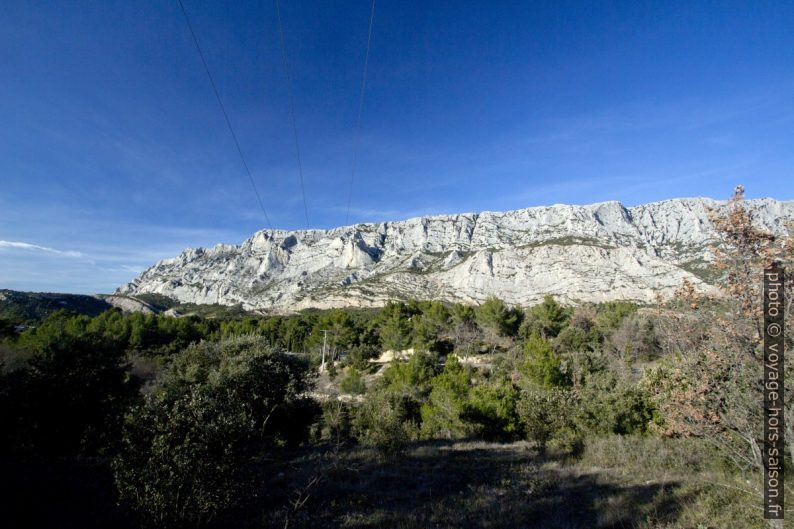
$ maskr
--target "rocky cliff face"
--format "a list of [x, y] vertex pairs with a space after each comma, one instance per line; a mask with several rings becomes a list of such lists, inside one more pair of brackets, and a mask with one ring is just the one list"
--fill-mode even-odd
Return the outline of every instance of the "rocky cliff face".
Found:
[[[653, 301], [657, 295], [669, 297], [685, 278], [704, 291], [710, 289], [708, 267], [714, 234], [707, 211], [722, 204], [708, 198], [670, 200], [627, 208], [615, 201], [583, 206], [557, 205], [499, 213], [493, 212], [413, 218], [405, 221], [355, 225], [328, 230], [261, 230], [240, 245], [220, 245], [207, 249], [188, 249], [175, 258], [162, 260], [116, 291], [120, 294], [158, 293], [189, 303], [243, 304], [244, 308], [287, 313], [309, 307], [378, 306], [393, 298], [439, 299], [475, 303], [494, 295], [512, 304], [529, 305], [550, 294], [565, 302], [616, 300]], [[794, 203], [763, 199], [747, 201], [759, 224], [775, 233], [783, 233], [786, 220], [794, 220]]]

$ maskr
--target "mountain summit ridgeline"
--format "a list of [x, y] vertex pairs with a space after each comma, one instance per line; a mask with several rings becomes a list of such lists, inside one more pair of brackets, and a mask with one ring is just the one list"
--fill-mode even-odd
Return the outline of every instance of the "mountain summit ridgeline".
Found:
[[[242, 305], [245, 309], [284, 312], [310, 308], [383, 305], [390, 299], [433, 299], [478, 303], [492, 295], [521, 306], [535, 303], [548, 293], [570, 303], [618, 300], [652, 302], [657, 296], [670, 297], [686, 278], [700, 290], [709, 290], [714, 279], [709, 272], [715, 233], [709, 220], [708, 209], [721, 207], [725, 203], [705, 198], [667, 200], [628, 208], [615, 201], [586, 205], [557, 205], [504, 212], [429, 216], [393, 222], [359, 224], [327, 230], [261, 230], [239, 245], [220, 244], [212, 248], [187, 249], [175, 258], [162, 260], [116, 291], [121, 295], [152, 293], [168, 296], [184, 303]], [[759, 199], [746, 201], [758, 224], [776, 234], [784, 233], [786, 221], [794, 221], [794, 201]]]

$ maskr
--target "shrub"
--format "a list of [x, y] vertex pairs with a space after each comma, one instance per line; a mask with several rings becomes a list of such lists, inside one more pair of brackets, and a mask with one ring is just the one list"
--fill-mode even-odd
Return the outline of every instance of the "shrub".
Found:
[[339, 444], [351, 438], [352, 434], [352, 418], [356, 412], [347, 404], [338, 400], [335, 400], [322, 403], [322, 414], [318, 425], [319, 429], [317, 437], [321, 439], [332, 441]]
[[612, 332], [618, 328], [623, 319], [637, 311], [637, 307], [634, 303], [622, 301], [611, 301], [603, 304], [599, 306], [597, 315], [595, 321], [595, 330], [603, 337], [609, 336]]
[[346, 370], [346, 374], [340, 383], [340, 389], [343, 393], [356, 395], [366, 393], [366, 384], [359, 371], [355, 367], [350, 367]]
[[327, 373], [330, 380], [334, 381], [338, 375], [338, 371], [335, 360], [330, 360], [326, 363], [327, 369]]
[[66, 456], [80, 454], [96, 454], [110, 449], [117, 439], [124, 411], [135, 397], [137, 387], [127, 375], [122, 349], [113, 341], [101, 335], [85, 331], [83, 325], [69, 326], [70, 318], [58, 320], [57, 316], [49, 321], [47, 333], [33, 338], [29, 335], [23, 348], [10, 348], [3, 358], [3, 371], [0, 375], [0, 447], [3, 451], [41, 457]]
[[504, 302], [494, 297], [490, 297], [475, 310], [477, 325], [493, 338], [500, 336], [515, 336], [521, 321], [521, 312], [517, 310], [507, 307]]
[[113, 461], [114, 476], [121, 497], [147, 519], [159, 526], [200, 525], [208, 522], [230, 507], [253, 495], [252, 479], [255, 459], [281, 436], [289, 438], [295, 421], [294, 406], [300, 406], [298, 395], [308, 389], [307, 363], [293, 356], [271, 351], [262, 338], [245, 337], [216, 343], [201, 342], [176, 356], [153, 392], [126, 416], [121, 452]]
[[311, 434], [311, 428], [322, 412], [322, 407], [315, 399], [307, 396], [295, 396], [275, 408], [271, 414], [267, 424], [270, 433], [267, 440], [281, 446], [285, 446], [289, 448], [295, 448], [307, 442]]
[[369, 360], [378, 356], [377, 350], [373, 347], [369, 345], [360, 345], [351, 349], [350, 353], [348, 355], [344, 360], [343, 364], [353, 367], [359, 370], [359, 371], [364, 370], [369, 366]]
[[381, 384], [393, 391], [399, 391], [408, 393], [421, 400], [430, 392], [430, 383], [437, 371], [438, 359], [436, 355], [422, 352], [417, 352], [406, 361], [394, 361], [385, 369]]
[[614, 332], [609, 336], [607, 341], [610, 348], [627, 361], [638, 360], [649, 360], [658, 356], [661, 350], [655, 331], [653, 323], [647, 316], [641, 316], [635, 313], [624, 318]]
[[544, 338], [554, 338], [568, 325], [569, 317], [569, 312], [550, 295], [546, 295], [541, 303], [530, 308], [520, 329], [519, 335], [525, 338], [537, 333]]
[[424, 437], [459, 438], [474, 434], [490, 439], [508, 440], [514, 437], [520, 429], [516, 412], [517, 392], [510, 382], [505, 378], [490, 380], [484, 380], [479, 384], [472, 385], [473, 372], [471, 368], [460, 364], [456, 357], [450, 356], [447, 360], [444, 371], [432, 380], [432, 388], [428, 400], [421, 408], [421, 430]]
[[509, 380], [502, 379], [495, 381], [489, 381], [473, 387], [468, 405], [464, 416], [466, 420], [476, 425], [476, 430], [483, 438], [491, 440], [511, 440], [520, 432], [520, 425], [517, 411], [518, 393]]
[[579, 327], [569, 326], [559, 333], [553, 342], [555, 351], [562, 353], [576, 353], [589, 350], [591, 345], [588, 333]]
[[611, 369], [616, 369], [620, 366], [615, 366], [617, 360], [600, 351], [583, 351], [581, 352], [571, 352], [562, 354], [560, 358], [562, 369], [574, 388], [581, 388], [592, 374], [604, 372]]
[[426, 437], [436, 437], [453, 438], [462, 437], [472, 432], [471, 426], [464, 422], [463, 416], [468, 402], [470, 386], [471, 370], [460, 364], [456, 357], [450, 355], [447, 359], [444, 371], [432, 380], [432, 388], [427, 402], [421, 406], [422, 434]]
[[550, 387], [567, 385], [570, 382], [561, 369], [561, 364], [560, 360], [554, 352], [549, 341], [541, 337], [539, 333], [533, 333], [525, 343], [525, 363], [523, 367], [523, 371], [532, 382], [546, 387]]
[[457, 303], [450, 307], [450, 313], [451, 327], [448, 335], [452, 342], [454, 350], [465, 355], [470, 354], [480, 341], [480, 333], [476, 323], [476, 318], [474, 309], [470, 306]]
[[598, 434], [628, 434], [643, 433], [647, 431], [649, 425], [654, 418], [654, 408], [647, 393], [640, 387], [623, 380], [619, 380], [608, 370], [587, 375], [581, 394], [582, 407], [579, 412], [579, 420], [582, 427], [590, 432]]
[[596, 307], [589, 304], [582, 304], [573, 309], [570, 317], [569, 326], [580, 329], [587, 333], [589, 333], [594, 327], [597, 314]]
[[409, 441], [418, 434], [418, 425], [415, 419], [414, 402], [406, 395], [386, 390], [381, 390], [370, 395], [358, 410], [354, 423], [354, 430], [356, 438], [365, 445], [375, 447], [384, 459], [391, 459], [404, 451]]
[[201, 525], [215, 518], [218, 514], [251, 493], [253, 475], [246, 463], [253, 454], [248, 453], [251, 446], [252, 431], [248, 412], [240, 413], [230, 405], [230, 401], [221, 395], [213, 395], [209, 388], [196, 387], [178, 398], [160, 402], [153, 400], [133, 411], [126, 423], [123, 451], [113, 464], [115, 480], [121, 497], [156, 526], [175, 526], [185, 524]]
[[517, 404], [517, 412], [528, 439], [535, 442], [538, 450], [541, 454], [545, 453], [548, 443], [553, 440], [558, 441], [565, 445], [574, 445], [571, 441], [575, 436], [575, 430], [571, 415], [576, 408], [575, 401], [570, 391], [560, 388], [544, 388], [529, 384], [522, 392]]
[[0, 340], [9, 337], [13, 337], [17, 335], [16, 328], [17, 324], [9, 318], [0, 317]]
[[415, 349], [433, 351], [441, 351], [448, 347], [446, 343], [442, 340], [440, 336], [442, 332], [448, 325], [450, 317], [449, 311], [441, 302], [435, 301], [425, 303], [421, 316], [414, 318], [412, 336], [412, 344]]
[[376, 323], [379, 329], [379, 336], [382, 347], [389, 350], [403, 350], [408, 347], [411, 341], [411, 319], [412, 315], [410, 309], [403, 303], [390, 302], [381, 310], [376, 319]]

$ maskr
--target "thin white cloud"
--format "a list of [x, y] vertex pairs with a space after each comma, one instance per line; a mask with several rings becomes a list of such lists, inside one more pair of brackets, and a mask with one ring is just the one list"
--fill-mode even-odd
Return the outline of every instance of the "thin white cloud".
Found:
[[60, 255], [68, 257], [82, 257], [83, 253], [70, 250], [59, 250], [54, 248], [42, 246], [24, 242], [0, 240], [0, 248], [20, 249], [25, 250], [43, 252]]
[[109, 267], [101, 268], [102, 271], [113, 273], [131, 273], [137, 275], [143, 272], [146, 268], [145, 266], [127, 265], [121, 265], [114, 267]]
[[[351, 207], [349, 211], [351, 218], [351, 222], [370, 222], [395, 221], [424, 216], [439, 215], [447, 212], [445, 207], [441, 206], [434, 208], [392, 209], [363, 208], [357, 207]], [[343, 206], [331, 206], [322, 208], [322, 210], [337, 213], [345, 212], [348, 210]], [[362, 219], [360, 221], [354, 219]], [[338, 226], [334, 225], [332, 228]]]

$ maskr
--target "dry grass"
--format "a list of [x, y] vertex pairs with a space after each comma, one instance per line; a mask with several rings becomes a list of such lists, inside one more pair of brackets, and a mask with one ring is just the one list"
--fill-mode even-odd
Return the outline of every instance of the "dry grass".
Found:
[[[567, 529], [622, 528], [655, 529], [724, 527], [737, 528], [765, 527], [758, 508], [761, 500], [740, 490], [751, 488], [696, 441], [614, 436], [590, 441], [580, 459], [575, 462], [553, 453], [541, 459], [527, 443], [501, 444], [456, 441], [416, 443], [396, 461], [381, 461], [373, 450], [357, 447], [344, 451], [335, 459], [309, 453], [297, 459], [268, 488], [268, 510], [257, 518], [272, 527], [283, 527], [304, 528], [331, 527], [358, 528], [530, 528]], [[290, 511], [282, 507], [290, 496], [319, 474], [323, 474], [300, 509]]]

